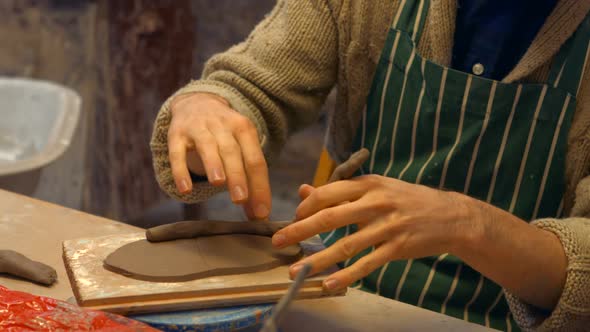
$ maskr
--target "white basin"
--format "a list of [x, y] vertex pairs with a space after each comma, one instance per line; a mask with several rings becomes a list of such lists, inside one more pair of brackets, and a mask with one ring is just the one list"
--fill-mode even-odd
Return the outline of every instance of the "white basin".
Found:
[[70, 144], [79, 119], [81, 99], [77, 93], [70, 89], [52, 82], [20, 78], [0, 77], [0, 176], [14, 175], [41, 168], [55, 160], [66, 151]]

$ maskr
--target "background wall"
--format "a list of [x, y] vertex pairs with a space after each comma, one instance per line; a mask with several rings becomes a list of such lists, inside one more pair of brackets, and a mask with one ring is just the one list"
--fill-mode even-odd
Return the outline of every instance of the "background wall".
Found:
[[[0, 8], [0, 75], [29, 77], [49, 80], [63, 84], [76, 90], [83, 97], [82, 116], [71, 148], [58, 160], [42, 170], [35, 197], [111, 218], [145, 225], [182, 219], [182, 206], [169, 200], [161, 193], [154, 179], [148, 143], [154, 118], [161, 103], [176, 89], [200, 74], [204, 62], [212, 55], [244, 39], [275, 3], [270, 0], [106, 0], [1, 0]], [[311, 179], [320, 148], [323, 128], [321, 124], [294, 136], [272, 173], [273, 188], [278, 216], [291, 215], [298, 185]], [[192, 217], [242, 218], [239, 209], [228, 209], [228, 197], [221, 195], [197, 209], [189, 207]]]

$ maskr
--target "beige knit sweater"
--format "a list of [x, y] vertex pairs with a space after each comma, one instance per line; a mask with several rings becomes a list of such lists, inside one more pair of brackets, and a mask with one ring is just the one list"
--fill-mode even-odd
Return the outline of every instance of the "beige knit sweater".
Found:
[[[181, 89], [164, 104], [156, 120], [151, 144], [156, 175], [161, 187], [171, 196], [187, 202], [204, 200], [218, 190], [205, 183], [196, 183], [192, 193], [181, 195], [176, 191], [168, 160], [167, 133], [171, 118], [169, 102], [176, 95], [197, 92], [207, 92], [219, 95], [228, 100], [232, 107], [252, 120], [258, 130], [265, 153], [270, 160], [280, 151], [290, 134], [315, 121], [327, 95], [335, 85], [338, 89], [336, 107], [330, 114], [326, 145], [335, 161], [347, 159], [391, 20], [399, 6], [400, 0], [279, 0], [274, 10], [259, 24], [246, 41], [209, 60], [201, 80], [193, 81]], [[577, 109], [569, 135], [566, 169], [566, 187], [565, 205], [570, 218], [535, 220], [534, 224], [555, 234], [560, 238], [568, 258], [567, 280], [559, 303], [550, 314], [522, 302], [506, 292], [514, 317], [524, 330], [559, 330], [563, 331], [590, 330], [590, 218], [590, 106], [590, 60], [577, 101]], [[561, 46], [574, 32], [590, 10], [590, 0], [560, 0], [527, 52], [504, 82], [545, 82], [551, 61]], [[450, 65], [457, 5], [455, 0], [432, 0], [419, 50], [422, 55], [442, 65]]]

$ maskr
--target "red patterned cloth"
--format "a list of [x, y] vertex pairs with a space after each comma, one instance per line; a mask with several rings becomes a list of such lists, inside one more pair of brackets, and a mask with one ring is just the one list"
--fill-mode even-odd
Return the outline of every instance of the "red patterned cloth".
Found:
[[0, 286], [0, 331], [14, 332], [21, 331], [130, 331], [138, 332], [159, 331], [145, 324], [117, 315], [95, 310], [86, 310], [75, 305], [54, 299], [11, 290]]

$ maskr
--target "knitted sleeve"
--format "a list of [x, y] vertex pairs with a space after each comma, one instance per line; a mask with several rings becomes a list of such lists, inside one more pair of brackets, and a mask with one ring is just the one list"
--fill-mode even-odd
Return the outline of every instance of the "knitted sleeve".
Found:
[[590, 327], [590, 218], [590, 178], [586, 178], [578, 185], [576, 193], [576, 203], [571, 213], [572, 217], [564, 219], [544, 219], [534, 221], [535, 226], [553, 233], [560, 239], [568, 260], [566, 282], [560, 298], [555, 308], [550, 312], [538, 308], [522, 301], [506, 290], [505, 293], [514, 318], [521, 328], [526, 331], [588, 331]]
[[198, 92], [205, 92], [219, 95], [228, 101], [231, 107], [251, 120], [257, 129], [267, 160], [271, 162], [281, 149], [290, 134], [316, 120], [322, 105], [337, 79], [338, 57], [338, 38], [333, 9], [327, 1], [313, 0], [280, 0], [272, 11], [253, 31], [245, 41], [212, 58], [207, 62], [201, 79], [193, 81], [178, 91], [163, 104], [156, 119], [151, 142], [151, 147], [156, 178], [162, 189], [172, 197], [189, 203], [203, 200], [220, 190], [204, 182], [196, 182], [191, 193], [181, 195], [176, 189], [172, 176], [168, 157], [167, 134], [171, 120], [170, 103], [175, 96]]

